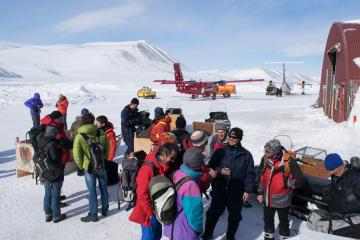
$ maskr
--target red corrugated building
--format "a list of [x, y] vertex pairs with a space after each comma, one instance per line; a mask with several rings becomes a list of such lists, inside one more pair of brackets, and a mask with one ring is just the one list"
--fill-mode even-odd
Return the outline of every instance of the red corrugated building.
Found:
[[325, 114], [337, 122], [346, 121], [351, 111], [356, 92], [360, 85], [360, 67], [353, 60], [360, 57], [360, 21], [354, 21], [343, 23], [341, 22], [333, 24], [330, 30], [325, 49], [324, 55], [318, 104], [323, 108]]

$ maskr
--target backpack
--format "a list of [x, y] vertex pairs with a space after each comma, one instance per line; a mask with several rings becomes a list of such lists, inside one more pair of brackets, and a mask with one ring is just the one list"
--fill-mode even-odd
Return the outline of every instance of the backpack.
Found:
[[174, 185], [171, 180], [165, 176], [158, 175], [152, 178], [149, 184], [149, 192], [152, 205], [155, 215], [160, 223], [164, 224], [164, 225], [168, 224], [172, 224], [175, 220], [177, 216], [182, 210], [178, 211], [177, 206], [177, 192], [184, 183], [192, 179], [191, 177], [187, 176], [181, 179]]
[[26, 140], [29, 140], [32, 145], [34, 149], [34, 152], [36, 152], [38, 148], [37, 143], [37, 138], [41, 133], [45, 133], [45, 131], [46, 125], [39, 125], [31, 128], [26, 134]]
[[44, 149], [46, 145], [50, 143], [50, 141], [40, 148], [37, 148], [34, 152], [33, 158], [34, 166], [34, 170], [33, 177], [35, 178], [36, 184], [37, 185], [39, 179], [43, 181], [52, 181], [59, 177], [59, 172], [55, 166], [48, 153], [45, 149]]
[[104, 154], [103, 147], [100, 142], [100, 130], [97, 130], [96, 134], [95, 136], [90, 138], [90, 137], [83, 133], [80, 133], [81, 135], [87, 143], [89, 147], [90, 156], [89, 157], [90, 161], [89, 165], [88, 170], [91, 173], [95, 173], [100, 170], [105, 168]]
[[125, 158], [123, 161], [122, 166], [122, 170], [120, 180], [120, 184], [118, 190], [118, 208], [120, 211], [120, 202], [119, 191], [121, 188], [122, 196], [122, 202], [128, 202], [129, 204], [127, 211], [131, 209], [133, 206], [135, 202], [136, 198], [136, 189], [137, 185], [136, 182], [136, 178], [140, 169], [143, 164], [147, 164], [152, 167], [155, 175], [158, 175], [157, 170], [154, 164], [150, 161], [144, 160], [146, 161], [141, 161], [134, 157], [130, 157], [132, 158]]
[[109, 185], [113, 185], [118, 183], [120, 179], [119, 180], [118, 167], [118, 163], [117, 163], [113, 161], [106, 160], [105, 163], [105, 168], [107, 176], [108, 182], [107, 184]]

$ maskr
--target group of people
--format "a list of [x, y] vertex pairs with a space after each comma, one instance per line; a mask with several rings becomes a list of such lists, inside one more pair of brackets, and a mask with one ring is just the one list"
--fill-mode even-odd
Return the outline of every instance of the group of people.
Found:
[[[290, 235], [288, 214], [294, 189], [302, 183], [302, 174], [297, 164], [295, 154], [285, 149], [276, 138], [265, 143], [259, 172], [255, 173], [253, 155], [241, 144], [243, 137], [243, 130], [237, 127], [230, 129], [227, 125], [220, 122], [215, 124], [215, 134], [209, 138], [205, 131], [196, 130], [191, 133], [187, 132], [185, 117], [179, 116], [175, 122], [176, 128], [172, 131], [170, 127], [172, 119], [164, 113], [163, 108], [157, 107], [155, 111], [155, 117], [152, 122], [150, 136], [153, 146], [150, 154], [146, 155], [145, 160], [152, 164], [141, 164], [136, 179], [136, 195], [134, 207], [129, 217], [130, 221], [141, 225], [141, 240], [158, 240], [164, 235], [170, 239], [180, 240], [197, 239], [212, 240], [215, 227], [226, 208], [229, 212], [226, 239], [234, 240], [240, 222], [243, 204], [248, 202], [251, 193], [256, 193], [258, 202], [263, 205], [264, 233], [264, 240], [275, 239], [275, 226], [274, 215], [278, 213], [280, 239], [287, 239]], [[59, 207], [64, 165], [70, 156], [63, 157], [72, 147], [74, 159], [78, 168], [84, 172], [86, 185], [89, 192], [89, 214], [80, 220], [84, 222], [98, 222], [98, 212], [106, 217], [109, 208], [106, 171], [104, 169], [94, 172], [89, 169], [91, 153], [87, 138], [97, 138], [103, 149], [105, 160], [112, 160], [116, 152], [116, 144], [114, 128], [105, 116], [96, 117], [86, 109], [82, 109], [81, 114], [71, 126], [70, 139], [64, 133], [63, 114], [59, 111], [55, 111], [43, 118], [39, 123], [46, 126], [46, 132], [38, 138], [41, 143], [52, 151], [51, 158], [58, 163], [62, 175], [55, 181], [45, 183], [44, 209], [47, 221], [58, 222], [66, 218], [65, 214], [61, 214]], [[176, 201], [178, 212], [173, 224], [162, 226], [156, 217], [150, 197], [149, 184], [152, 178], [157, 175], [167, 176], [175, 185], [185, 177], [191, 178], [178, 188]], [[138, 156], [140, 152], [134, 152], [134, 138], [135, 128], [141, 121], [138, 112], [139, 99], [135, 98], [121, 111], [121, 132], [127, 147], [124, 158]], [[330, 154], [325, 160], [325, 167], [336, 174], [345, 172], [342, 160]], [[29, 100], [24, 104], [31, 109], [32, 118], [35, 126], [42, 104], [39, 95], [35, 93], [34, 100]], [[211, 203], [204, 220], [202, 197], [209, 189], [211, 184]], [[96, 188], [98, 179], [101, 198], [101, 209], [98, 210]], [[205, 162], [204, 150], [208, 145], [210, 149], [210, 160]]]
[[35, 93], [33, 97], [28, 100], [24, 103], [30, 110], [31, 117], [33, 122], [33, 127], [40, 127], [44, 130], [36, 137], [37, 146], [39, 150], [46, 152], [52, 167], [56, 174], [57, 178], [50, 181], [42, 181], [45, 189], [43, 205], [46, 223], [52, 221], [56, 223], [66, 219], [66, 214], [61, 214], [60, 208], [67, 205], [59, 200], [67, 198], [63, 194], [61, 197], [61, 189], [63, 184], [65, 164], [70, 160], [70, 149], [73, 153], [73, 157], [78, 169], [78, 176], [85, 176], [85, 181], [89, 194], [89, 206], [90, 210], [88, 215], [80, 219], [84, 222], [97, 221], [97, 203], [96, 180], [98, 180], [101, 194], [102, 206], [101, 215], [107, 216], [108, 204], [107, 175], [104, 169], [94, 172], [90, 171], [89, 166], [91, 151], [89, 143], [84, 139], [89, 138], [94, 138], [98, 136], [100, 145], [102, 146], [103, 156], [106, 161], [112, 161], [115, 157], [117, 145], [113, 124], [103, 115], [96, 117], [86, 108], [81, 109], [81, 115], [76, 118], [68, 132], [66, 120], [68, 105], [68, 100], [64, 95], [60, 94], [57, 103], [55, 104], [56, 110], [40, 119], [40, 113], [43, 106], [39, 93]]

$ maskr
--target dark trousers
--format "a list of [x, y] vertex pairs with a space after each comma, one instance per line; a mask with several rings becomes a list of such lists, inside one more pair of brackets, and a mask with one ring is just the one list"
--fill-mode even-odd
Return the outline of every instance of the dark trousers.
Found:
[[61, 213], [60, 208], [60, 194], [63, 181], [52, 181], [54, 182], [45, 181], [44, 184], [45, 193], [44, 197], [43, 204], [44, 211], [46, 216], [52, 216], [54, 220], [55, 219], [59, 218]]
[[36, 114], [31, 114], [31, 116], [34, 128], [36, 126], [38, 126], [40, 125], [40, 115]]
[[274, 233], [275, 231], [274, 219], [275, 213], [276, 212], [278, 213], [279, 221], [279, 234], [283, 236], [288, 236], [290, 235], [289, 222], [288, 216], [289, 212], [289, 207], [285, 208], [276, 208], [264, 207], [264, 224], [265, 222], [264, 231], [267, 233]]
[[126, 153], [134, 152], [134, 132], [130, 131], [131, 132], [128, 132], [124, 134], [123, 135], [124, 141], [127, 147]]
[[64, 131], [67, 131], [67, 115], [63, 115], [61, 118], [61, 120], [64, 126]]
[[242, 199], [242, 193], [236, 192], [231, 193], [231, 192], [225, 190], [225, 187], [217, 186], [214, 190], [209, 210], [207, 211], [206, 220], [209, 224], [207, 225], [211, 228], [210, 231], [211, 233], [213, 231], [219, 218], [223, 213], [226, 207], [228, 210], [228, 222], [227, 235], [228, 239], [232, 239], [235, 235], [240, 221], [243, 219], [241, 214], [243, 202]]

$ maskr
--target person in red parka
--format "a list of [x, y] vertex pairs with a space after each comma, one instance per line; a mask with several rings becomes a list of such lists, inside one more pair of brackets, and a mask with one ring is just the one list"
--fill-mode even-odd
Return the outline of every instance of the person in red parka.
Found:
[[149, 192], [149, 184], [151, 179], [156, 175], [166, 175], [168, 171], [170, 164], [176, 159], [177, 149], [176, 145], [167, 143], [159, 147], [158, 152], [154, 152], [146, 156], [145, 161], [150, 163], [143, 163], [141, 166], [136, 179], [137, 186], [136, 191], [136, 199], [135, 206], [132, 212], [129, 217], [130, 221], [140, 224], [142, 229], [142, 239], [151, 240], [160, 240], [162, 236], [162, 227], [156, 218], [152, 207]]
[[154, 145], [159, 145], [160, 137], [161, 133], [165, 132], [169, 132], [171, 131], [170, 126], [171, 121], [172, 123], [172, 119], [168, 116], [165, 115], [164, 112], [163, 108], [159, 107], [155, 108], [155, 117], [152, 124], [151, 129], [150, 138]]
[[279, 140], [275, 139], [272, 139], [265, 144], [264, 149], [264, 155], [261, 161], [259, 176], [259, 186], [257, 200], [264, 205], [263, 211], [264, 215], [263, 219], [265, 224], [264, 228], [265, 234], [264, 240], [273, 240], [275, 231], [274, 220], [274, 216], [277, 211], [279, 220], [279, 229], [280, 239], [285, 239], [290, 236], [289, 221], [288, 216], [291, 203], [293, 189], [295, 189], [301, 181], [301, 177], [302, 175], [296, 161], [296, 157], [295, 153], [286, 151], [282, 146]]
[[96, 124], [97, 128], [103, 130], [106, 134], [108, 138], [110, 146], [109, 160], [112, 161], [114, 158], [116, 154], [117, 143], [116, 142], [116, 135], [114, 129], [114, 127], [112, 123], [108, 121], [107, 117], [103, 115], [96, 117], [95, 126]]
[[62, 115], [61, 120], [64, 126], [64, 129], [66, 132], [67, 128], [67, 121], [66, 119], [67, 115], [68, 103], [67, 97], [60, 93], [59, 98], [55, 106]]
[[70, 160], [70, 153], [69, 149], [73, 147], [71, 142], [66, 135], [61, 118], [62, 114], [58, 111], [53, 111], [52, 113], [45, 116], [40, 122], [41, 125], [44, 125], [56, 127], [58, 129], [58, 133], [56, 136], [59, 146], [60, 147], [62, 151], [61, 160], [61, 164], [64, 168], [66, 163]]

